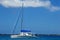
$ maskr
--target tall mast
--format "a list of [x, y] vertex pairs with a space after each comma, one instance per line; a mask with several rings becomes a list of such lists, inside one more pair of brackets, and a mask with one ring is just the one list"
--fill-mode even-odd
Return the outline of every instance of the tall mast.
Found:
[[21, 29], [22, 31], [23, 23], [23, 16], [24, 8], [23, 10], [24, 3], [22, 1], [22, 5], [21, 14]]

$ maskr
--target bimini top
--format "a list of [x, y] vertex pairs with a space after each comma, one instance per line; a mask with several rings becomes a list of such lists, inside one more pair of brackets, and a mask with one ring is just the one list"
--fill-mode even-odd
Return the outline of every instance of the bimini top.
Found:
[[21, 32], [31, 32], [31, 30], [21, 30]]

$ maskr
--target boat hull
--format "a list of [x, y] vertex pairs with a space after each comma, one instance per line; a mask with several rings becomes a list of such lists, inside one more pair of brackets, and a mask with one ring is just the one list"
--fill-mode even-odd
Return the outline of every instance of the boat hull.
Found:
[[31, 36], [27, 36], [15, 35], [11, 35], [11, 38], [35, 38], [37, 36], [33, 35]]

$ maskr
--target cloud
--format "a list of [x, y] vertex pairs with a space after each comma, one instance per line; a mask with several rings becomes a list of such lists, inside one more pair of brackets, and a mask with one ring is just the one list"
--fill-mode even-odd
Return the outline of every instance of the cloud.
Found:
[[22, 5], [22, 3], [24, 3], [24, 7], [37, 7], [48, 6], [49, 2], [47, 0], [46, 2], [37, 0], [27, 0], [23, 1], [19, 0], [2, 0], [1, 2], [0, 0], [0, 4], [1, 4], [6, 7], [21, 7]]
[[3, 5], [5, 7], [22, 7], [22, 6], [22, 2], [24, 5], [23, 6], [26, 7], [43, 7], [48, 9], [52, 11], [59, 10], [60, 10], [60, 7], [53, 6], [49, 0], [44, 0], [46, 1], [42, 0], [22, 0], [24, 1], [20, 0], [0, 0], [0, 5]]

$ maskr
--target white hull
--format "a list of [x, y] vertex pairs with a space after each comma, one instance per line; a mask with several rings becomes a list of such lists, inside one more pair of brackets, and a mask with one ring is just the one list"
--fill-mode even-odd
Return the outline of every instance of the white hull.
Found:
[[35, 37], [35, 35], [27, 33], [21, 33], [18, 35], [11, 35], [11, 38], [18, 38], [25, 37], [23, 38], [28, 37]]

